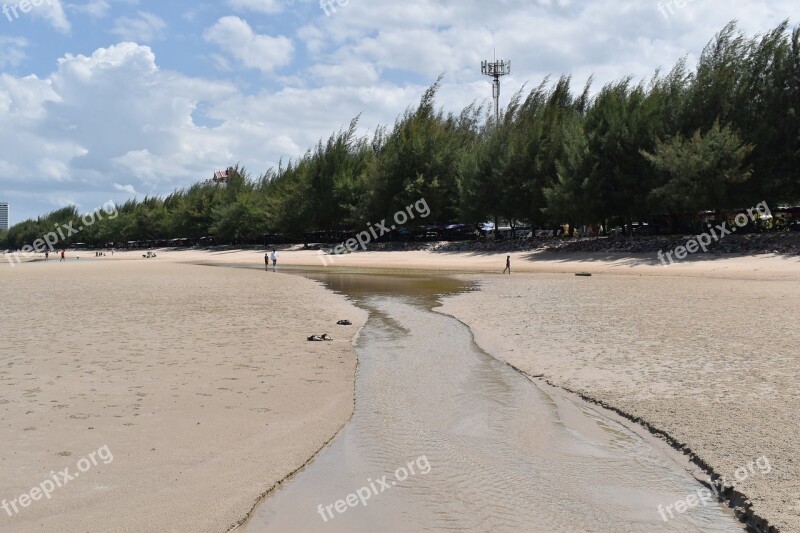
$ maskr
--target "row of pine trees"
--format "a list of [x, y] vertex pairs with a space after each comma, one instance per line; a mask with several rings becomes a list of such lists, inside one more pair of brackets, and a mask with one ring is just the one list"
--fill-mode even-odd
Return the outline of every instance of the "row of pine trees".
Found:
[[[682, 60], [669, 71], [640, 82], [628, 77], [593, 91], [591, 81], [576, 91], [569, 77], [544, 81], [534, 89], [517, 92], [497, 123], [489, 105], [473, 104], [459, 113], [446, 113], [436, 106], [439, 81], [427, 90], [416, 108], [410, 108], [390, 127], [381, 127], [368, 138], [357, 135], [358, 119], [297, 159], [254, 177], [236, 166], [225, 189], [203, 182], [163, 197], [150, 197], [118, 206], [119, 216], [103, 219], [75, 238], [91, 244], [214, 235], [218, 242], [259, 242], [266, 232], [300, 235], [313, 231], [361, 229], [424, 197], [432, 211], [425, 223], [479, 222], [494, 219], [527, 221], [537, 227], [566, 223], [574, 225], [642, 220], [655, 213], [683, 221], [701, 211], [752, 206], [766, 200], [770, 206], [799, 202], [800, 190], [800, 27], [792, 28], [786, 22], [764, 35], [749, 38], [731, 22], [706, 46], [693, 72]], [[74, 208], [65, 208], [38, 219], [22, 222], [0, 237], [0, 247], [19, 248], [79, 215]]]

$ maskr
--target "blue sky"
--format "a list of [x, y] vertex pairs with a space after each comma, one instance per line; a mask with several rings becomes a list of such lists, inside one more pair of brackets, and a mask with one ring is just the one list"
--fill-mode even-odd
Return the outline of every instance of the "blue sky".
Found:
[[360, 129], [366, 134], [381, 124], [391, 124], [439, 75], [444, 74], [440, 105], [455, 112], [474, 101], [483, 102], [492, 94], [489, 81], [480, 76], [480, 62], [493, 54], [512, 60], [513, 73], [503, 81], [503, 102], [520, 87], [538, 85], [546, 75], [572, 74], [577, 91], [593, 73], [596, 87], [628, 75], [647, 80], [659, 66], [666, 70], [684, 55], [693, 63], [705, 44], [730, 20], [736, 19], [747, 34], [763, 32], [796, 15], [796, 1], [713, 0], [599, 0], [588, 2], [568, 0], [371, 0], [331, 0], [326, 13], [317, 0], [220, 0], [213, 2], [126, 0], [36, 0], [37, 5], [0, 0], [0, 139], [0, 201], [10, 201], [12, 224], [72, 203], [87, 212], [110, 200], [121, 202], [133, 196], [160, 195], [210, 177], [215, 169], [240, 162], [254, 175], [299, 154], [361, 113]]

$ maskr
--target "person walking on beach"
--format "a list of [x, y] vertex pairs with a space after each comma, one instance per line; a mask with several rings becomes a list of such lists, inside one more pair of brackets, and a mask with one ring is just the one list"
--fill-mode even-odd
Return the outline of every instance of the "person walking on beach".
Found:
[[271, 255], [271, 257], [273, 265], [273, 272], [276, 272], [276, 267], [278, 258], [278, 254], [274, 248]]
[[58, 262], [64, 262], [65, 260], [65, 250], [62, 249], [60, 256], [60, 261]]
[[49, 251], [46, 251], [45, 254], [45, 262], [48, 262], [49, 256]]
[[506, 272], [507, 271], [509, 275], [511, 274], [511, 270], [510, 255], [508, 255], [507, 258], [506, 262], [506, 266], [503, 272], [504, 275]]
[[269, 256], [269, 252], [265, 252], [264, 256], [265, 264], [265, 270], [268, 271], [269, 267], [269, 260], [270, 262]]

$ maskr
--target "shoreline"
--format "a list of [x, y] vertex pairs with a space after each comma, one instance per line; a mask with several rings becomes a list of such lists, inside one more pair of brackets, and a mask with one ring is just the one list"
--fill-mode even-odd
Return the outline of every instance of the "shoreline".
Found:
[[[641, 436], [652, 437], [647, 440], [665, 450], [677, 452], [671, 457], [688, 471], [697, 481], [717, 495], [717, 500], [726, 504], [741, 523], [760, 533], [779, 533], [780, 529], [770, 523], [768, 519], [754, 512], [748, 496], [732, 488], [723, 486], [719, 481], [722, 475], [695, 453], [688, 444], [682, 443], [665, 431], [654, 426], [642, 418], [593, 397], [556, 384], [544, 378], [534, 378], [523, 371], [509, 364], [514, 369], [532, 380], [537, 379], [551, 387], [563, 391], [584, 402], [600, 409], [604, 416], [618, 421]], [[703, 479], [698, 472], [702, 473], [709, 479]], [[713, 486], [708, 482], [710, 478]]]
[[[271, 495], [281, 488], [282, 485], [301, 473], [323, 453], [351, 421], [355, 412], [356, 400], [356, 378], [360, 362], [355, 346], [356, 343], [366, 325], [365, 319], [352, 337], [351, 342], [356, 363], [352, 383], [352, 391], [353, 407], [348, 418], [326, 442], [322, 444], [306, 462], [274, 483], [270, 488], [256, 498], [247, 514], [241, 518], [238, 522], [227, 529], [226, 533], [237, 531], [247, 526], [258, 506]], [[321, 283], [315, 282], [325, 291], [334, 294]]]

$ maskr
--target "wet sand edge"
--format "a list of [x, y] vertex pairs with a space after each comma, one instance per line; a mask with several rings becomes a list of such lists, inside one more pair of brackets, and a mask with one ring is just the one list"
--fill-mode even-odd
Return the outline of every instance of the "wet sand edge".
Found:
[[[248, 523], [258, 506], [267, 498], [279, 489], [285, 483], [289, 481], [304, 470], [309, 465], [315, 461], [319, 455], [327, 449], [333, 440], [337, 438], [345, 427], [350, 423], [355, 412], [356, 392], [356, 378], [360, 364], [360, 359], [356, 350], [355, 346], [369, 318], [369, 316], [358, 328], [351, 338], [351, 344], [354, 350], [356, 361], [352, 386], [352, 408], [348, 418], [329, 439], [324, 442], [303, 464], [276, 482], [264, 492], [255, 498], [249, 511], [233, 525], [229, 526], [226, 532], [229, 533], [237, 530]], [[318, 285], [320, 289], [335, 294], [322, 283], [315, 280], [310, 280]], [[207, 266], [217, 266], [215, 265], [204, 265]]]
[[[749, 497], [734, 488], [723, 486], [720, 481], [721, 475], [712, 467], [695, 453], [688, 444], [681, 442], [641, 417], [628, 413], [622, 409], [584, 393], [573, 390], [547, 379], [542, 375], [532, 375], [487, 351], [478, 343], [471, 327], [457, 317], [442, 310], [442, 307], [434, 307], [432, 311], [451, 317], [468, 328], [475, 344], [491, 357], [504, 364], [523, 376], [545, 392], [554, 393], [588, 407], [597, 412], [604, 417], [617, 422], [635, 433], [676, 461], [700, 483], [719, 496], [718, 500], [730, 508], [737, 519], [751, 531], [759, 533], [780, 533], [780, 529], [773, 525], [768, 520], [753, 512]], [[475, 289], [479, 292], [483, 290], [479, 282]], [[712, 480], [713, 487], [709, 484], [708, 479]]]
[[279, 480], [255, 499], [249, 511], [236, 523], [229, 527], [226, 531], [229, 532], [235, 531], [247, 524], [258, 506], [268, 497], [277, 490], [285, 483], [289, 481], [295, 476], [300, 473], [320, 455], [341, 432], [345, 428], [352, 418], [352, 412], [350, 417], [336, 432], [332, 437], [328, 440], [302, 465]]

